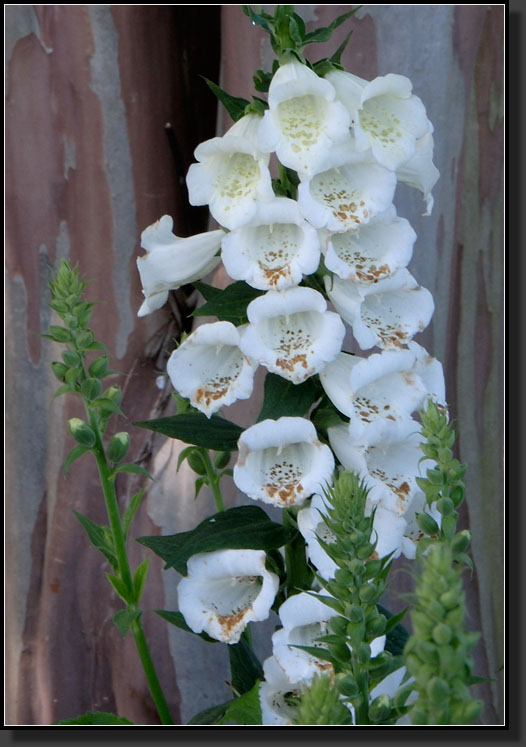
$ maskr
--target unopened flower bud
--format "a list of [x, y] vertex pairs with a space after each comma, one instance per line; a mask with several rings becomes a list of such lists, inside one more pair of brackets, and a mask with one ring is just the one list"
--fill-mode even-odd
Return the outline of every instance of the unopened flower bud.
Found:
[[364, 619], [364, 611], [362, 607], [356, 605], [351, 607], [347, 615], [349, 620], [354, 623], [362, 622]]
[[466, 702], [452, 706], [452, 716], [451, 723], [457, 725], [470, 725], [475, 723], [481, 714], [483, 707], [482, 701], [477, 700]]
[[231, 452], [227, 451], [218, 452], [215, 456], [214, 461], [214, 465], [217, 469], [221, 469], [225, 468], [228, 464], [230, 460], [231, 456]]
[[348, 622], [344, 617], [339, 616], [335, 616], [330, 619], [330, 626], [334, 633], [344, 636], [346, 633], [346, 629]]
[[435, 535], [439, 533], [439, 527], [437, 523], [429, 514], [423, 513], [417, 513], [416, 516], [418, 525], [420, 529], [424, 532], [429, 535]]
[[370, 620], [367, 624], [366, 628], [368, 633], [373, 636], [376, 637], [380, 636], [384, 634], [387, 622], [385, 615], [377, 615]]
[[71, 433], [77, 442], [85, 447], [90, 448], [94, 446], [96, 442], [96, 435], [92, 428], [86, 423], [78, 418], [73, 418], [68, 421], [68, 426]]
[[356, 696], [359, 692], [359, 687], [356, 681], [352, 675], [345, 675], [342, 679], [338, 681], [338, 687], [340, 694], [346, 697], [352, 698]]
[[391, 710], [391, 698], [387, 695], [384, 694], [375, 699], [369, 708], [368, 714], [370, 720], [376, 723], [383, 721], [388, 718]]
[[432, 635], [435, 642], [439, 645], [447, 645], [451, 640], [453, 633], [452, 629], [449, 625], [442, 623], [438, 623], [433, 629]]
[[367, 603], [372, 603], [377, 600], [378, 594], [377, 586], [373, 583], [368, 583], [362, 585], [359, 590], [359, 597], [362, 602]]
[[126, 432], [120, 432], [115, 434], [108, 446], [107, 453], [109, 460], [115, 463], [121, 460], [127, 452], [130, 445], [130, 435]]
[[194, 472], [199, 475], [206, 475], [206, 469], [205, 465], [201, 456], [199, 452], [195, 451], [191, 451], [187, 457], [187, 461], [189, 465]]
[[469, 546], [471, 541], [471, 533], [468, 529], [463, 530], [453, 537], [451, 545], [453, 553], [461, 553], [465, 551]]
[[458, 591], [455, 589], [450, 589], [439, 596], [440, 602], [444, 607], [448, 611], [453, 609], [458, 606], [460, 600]]
[[426, 687], [427, 694], [433, 703], [438, 705], [447, 701], [450, 695], [450, 687], [446, 681], [438, 677], [433, 677], [428, 683]]

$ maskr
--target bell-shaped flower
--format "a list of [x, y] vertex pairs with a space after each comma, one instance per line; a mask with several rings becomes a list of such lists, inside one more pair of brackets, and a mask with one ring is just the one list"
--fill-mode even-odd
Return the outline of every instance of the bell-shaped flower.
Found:
[[326, 301], [320, 293], [312, 289], [303, 287], [296, 287], [281, 291], [269, 291], [264, 295], [255, 299], [248, 305], [247, 314], [250, 323], [241, 341], [241, 348], [246, 355], [271, 371], [297, 384], [322, 370], [326, 363], [334, 359], [340, 350], [345, 334], [345, 326], [337, 313], [327, 311]]
[[316, 228], [326, 228], [330, 231], [341, 232], [352, 230], [364, 225], [391, 206], [396, 186], [396, 176], [393, 172], [374, 162], [354, 153], [350, 148], [335, 147], [327, 156], [326, 170], [315, 175], [301, 182], [298, 187], [298, 202], [303, 215]]
[[223, 406], [227, 406], [239, 399], [247, 399], [252, 395], [254, 373], [258, 365], [246, 357], [239, 348], [243, 330], [224, 320], [213, 323], [200, 325], [171, 355], [167, 364], [167, 372], [174, 387], [181, 395], [188, 398], [192, 405], [209, 417]]
[[426, 460], [422, 460], [420, 424], [413, 420], [402, 423], [388, 436], [365, 445], [350, 437], [346, 424], [332, 427], [328, 429], [329, 442], [336, 456], [345, 468], [356, 472], [364, 481], [369, 490], [368, 499], [371, 505], [380, 504], [397, 516], [403, 517], [416, 494], [420, 492], [416, 480], [422, 474], [421, 469], [425, 469]]
[[335, 91], [330, 83], [317, 75], [312, 69], [293, 58], [278, 69], [271, 82], [268, 96], [269, 108], [265, 113], [259, 132], [261, 147], [264, 152], [275, 151], [282, 164], [297, 171], [301, 178], [308, 177], [324, 169], [325, 160], [334, 144], [349, 140], [350, 117], [344, 105], [335, 99]]
[[271, 201], [258, 203], [255, 215], [247, 224], [225, 235], [222, 242], [222, 258], [226, 271], [233, 279], [244, 280], [253, 287], [264, 290], [282, 290], [300, 283], [304, 275], [314, 273], [318, 268], [320, 257], [320, 242], [317, 231], [303, 218], [296, 201], [281, 196]]
[[280, 607], [278, 612], [283, 628], [273, 634], [272, 639], [274, 657], [285, 673], [290, 682], [297, 682], [303, 680], [310, 680], [313, 676], [327, 672], [333, 672], [333, 667], [331, 663], [324, 659], [316, 657], [296, 646], [318, 647], [326, 651], [326, 644], [318, 642], [316, 639], [329, 633], [329, 620], [337, 613], [318, 598], [306, 592], [302, 592], [289, 597]]
[[417, 333], [424, 330], [429, 323], [434, 311], [434, 302], [430, 292], [419, 285], [413, 276], [405, 269], [400, 269], [392, 276], [372, 285], [360, 285], [335, 277], [325, 279], [327, 293], [336, 310], [346, 322], [352, 326], [353, 334], [361, 349], [366, 350], [376, 345], [385, 349], [398, 348], [405, 344]]
[[345, 415], [350, 418], [349, 429], [349, 436], [365, 443], [378, 438], [398, 427], [400, 423], [411, 419], [411, 415], [421, 404], [428, 393], [423, 381], [412, 369], [415, 363], [415, 354], [408, 350], [388, 350], [363, 358], [359, 356], [341, 353], [320, 372], [320, 380], [325, 391], [332, 403]]
[[263, 662], [264, 681], [259, 684], [259, 699], [263, 726], [290, 726], [294, 725], [296, 710], [293, 700], [301, 695], [302, 690], [306, 683], [302, 681], [295, 683], [291, 683], [273, 655]]
[[279, 578], [265, 568], [266, 555], [264, 551], [243, 549], [231, 549], [198, 554], [191, 557], [187, 562], [188, 574], [180, 582], [177, 589], [179, 608], [189, 627], [196, 633], [206, 632], [209, 636], [224, 643], [233, 644], [238, 642], [244, 629], [249, 622], [267, 620], [279, 586]]
[[346, 72], [333, 70], [326, 77], [336, 89], [338, 99], [344, 103], [351, 115], [356, 143], [359, 150], [366, 150], [370, 148], [378, 163], [393, 171], [409, 160], [415, 153], [417, 140], [425, 135], [430, 129], [430, 125], [423, 102], [412, 93], [412, 83], [407, 77], [394, 74], [378, 77], [372, 81], [368, 82]]
[[252, 426], [243, 432], [238, 443], [239, 453], [233, 476], [236, 486], [249, 497], [280, 507], [287, 507], [300, 504], [313, 493], [322, 491], [331, 480], [334, 467], [334, 458], [329, 447], [319, 442], [314, 425], [309, 420], [299, 417], [283, 417], [276, 420], [265, 420]]
[[439, 178], [440, 173], [433, 162], [434, 142], [431, 128], [429, 132], [417, 140], [415, 154], [406, 162], [397, 168], [396, 173], [398, 180], [421, 191], [426, 205], [426, 211], [423, 215], [430, 215], [433, 208], [434, 200], [431, 192]]
[[330, 544], [335, 542], [335, 537], [324, 521], [326, 506], [321, 494], [315, 494], [312, 499], [310, 505], [300, 510], [297, 517], [298, 528], [305, 541], [307, 557], [322, 578], [327, 580], [333, 578], [338, 566], [322, 547], [318, 541], [318, 537], [325, 543]]
[[407, 220], [396, 216], [395, 206], [390, 206], [387, 210], [359, 229], [333, 234], [329, 237], [324, 261], [327, 268], [338, 275], [342, 279], [358, 283], [371, 284], [392, 275], [398, 270], [407, 266], [411, 258], [416, 234]]
[[224, 234], [222, 230], [211, 231], [186, 238], [179, 238], [172, 233], [173, 221], [170, 216], [166, 215], [141, 233], [141, 246], [148, 253], [136, 260], [143, 288], [143, 293], [146, 297], [138, 312], [140, 318], [162, 307], [167, 300], [169, 292], [203, 277], [213, 270], [221, 260], [218, 254]]
[[212, 215], [219, 224], [231, 230], [245, 224], [254, 216], [258, 200], [270, 200], [274, 198], [270, 173], [268, 168], [269, 156], [260, 151], [257, 135], [260, 119], [259, 115], [251, 114], [243, 117], [234, 124], [223, 137], [215, 137], [200, 144], [196, 149], [194, 154], [199, 163], [191, 165], [186, 178], [189, 194], [189, 202], [193, 205], [208, 205]]
[[430, 355], [424, 348], [414, 341], [408, 342], [408, 348], [415, 356], [415, 363], [413, 367], [414, 373], [418, 375], [426, 388], [427, 396], [434, 400], [437, 404], [446, 407], [445, 381], [443, 367], [440, 361]]

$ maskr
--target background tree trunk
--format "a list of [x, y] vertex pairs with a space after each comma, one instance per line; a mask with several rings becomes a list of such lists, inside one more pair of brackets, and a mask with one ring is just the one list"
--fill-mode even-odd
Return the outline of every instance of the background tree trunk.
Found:
[[[170, 393], [154, 384], [187, 318], [188, 300], [180, 291], [164, 309], [140, 321], [135, 314], [142, 300], [136, 265], [141, 231], [165, 213], [174, 215], [174, 233], [184, 237], [207, 229], [207, 209], [189, 208], [183, 180], [198, 143], [228, 129], [229, 117], [220, 113], [216, 126], [216, 102], [199, 75], [215, 80], [234, 96], [252, 97], [255, 69], [269, 69], [273, 58], [265, 35], [251, 25], [239, 6], [10, 6], [6, 8], [8, 62], [6, 115], [7, 343], [7, 508], [7, 724], [47, 724], [92, 710], [114, 711], [140, 724], [158, 723], [131, 638], [123, 640], [110, 620], [120, 605], [104, 577], [105, 565], [88, 542], [71, 509], [105, 521], [96, 471], [88, 456], [76, 462], [65, 480], [61, 468], [72, 445], [66, 430], [67, 419], [79, 414], [77, 403], [68, 398], [52, 399], [57, 385], [49, 363], [60, 358], [60, 347], [38, 337], [53, 321], [49, 306], [49, 273], [62, 256], [79, 265], [82, 276], [93, 279], [87, 297], [101, 302], [92, 316], [95, 333], [113, 352], [113, 366], [123, 372], [125, 422], [115, 430], [131, 428], [133, 451], [156, 477], [134, 527], [133, 536], [189, 530], [213, 509], [205, 490], [194, 503], [192, 475], [174, 470], [180, 445], [131, 427], [130, 422], [170, 412]], [[486, 702], [483, 724], [502, 724], [500, 682], [503, 657], [502, 524], [502, 186], [503, 6], [372, 6], [365, 6], [335, 32], [332, 42], [307, 48], [312, 61], [331, 55], [352, 28], [354, 34], [341, 60], [347, 70], [367, 79], [393, 72], [409, 76], [435, 127], [435, 162], [441, 172], [432, 217], [423, 217], [422, 195], [400, 184], [395, 199], [398, 213], [409, 220], [419, 235], [409, 270], [434, 295], [436, 310], [431, 326], [417, 340], [445, 365], [449, 406], [459, 431], [459, 458], [468, 465], [466, 521], [472, 529], [475, 572], [467, 581], [472, 627], [483, 631], [476, 653], [477, 673], [497, 679], [477, 689]], [[133, 549], [133, 562], [151, 558], [142, 615], [162, 683], [175, 716], [184, 724], [199, 710], [229, 699], [227, 652], [167, 625], [152, 612], [157, 608], [176, 609], [176, 572], [162, 573], [162, 563], [138, 544]], [[325, 26], [352, 6], [295, 6], [306, 21]], [[227, 416], [246, 426], [260, 404], [260, 390], [247, 408], [234, 404]], [[267, 656], [275, 618], [256, 628], [260, 655]], [[124, 505], [140, 481], [123, 479], [119, 487]], [[247, 500], [230, 489], [229, 505]], [[396, 575], [398, 591], [406, 589], [405, 573]], [[167, 122], [172, 124], [172, 148], [164, 129]]]

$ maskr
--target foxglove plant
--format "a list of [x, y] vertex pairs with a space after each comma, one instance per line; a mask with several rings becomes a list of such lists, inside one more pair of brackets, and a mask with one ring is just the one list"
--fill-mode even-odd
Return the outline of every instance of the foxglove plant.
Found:
[[[390, 73], [368, 82], [342, 70], [340, 52], [313, 65], [302, 55], [305, 45], [327, 39], [355, 10], [338, 17], [328, 28], [310, 32], [292, 6], [277, 6], [273, 16], [242, 6], [251, 21], [269, 33], [276, 59], [271, 72], [256, 72], [256, 89], [268, 98], [238, 99], [209, 82], [235, 122], [225, 135], [198, 145], [187, 178], [190, 204], [207, 205], [220, 228], [184, 240], [173, 236], [171, 217], [165, 216], [144, 231], [138, 265], [145, 298], [138, 316], [152, 313], [166, 302], [170, 290], [191, 282], [206, 300], [193, 315], [218, 318], [197, 327], [171, 354], [166, 370], [176, 393], [176, 415], [136, 424], [187, 443], [180, 456], [196, 473], [196, 498], [203, 484], [211, 488], [217, 512], [187, 533], [138, 539], [180, 574], [177, 611], [158, 611], [168, 622], [208, 640], [228, 644], [234, 699], [195, 717], [190, 723], [387, 725], [430, 722], [439, 708], [441, 722], [476, 715], [460, 667], [441, 668], [431, 694], [424, 682], [442, 654], [412, 638], [404, 655], [406, 634], [399, 624], [405, 612], [393, 616], [380, 603], [394, 557], [424, 561], [424, 587], [437, 570], [465, 560], [466, 535], [455, 535], [455, 512], [463, 497], [460, 466], [451, 457], [451, 432], [443, 421], [446, 406], [443, 367], [412, 338], [428, 326], [435, 308], [431, 294], [408, 271], [417, 234], [392, 204], [398, 180], [422, 190], [429, 213], [438, 173], [433, 163], [433, 128], [407, 77]], [[252, 397], [254, 375], [259, 366], [265, 369], [264, 402], [256, 423], [244, 429], [224, 417], [221, 408]], [[462, 632], [463, 610], [456, 569], [451, 568], [452, 592], [443, 605], [451, 634], [468, 651], [473, 639]], [[252, 647], [250, 624], [267, 619], [273, 609], [282, 625], [272, 636], [273, 653], [261, 666]], [[230, 475], [249, 503], [225, 510], [219, 483]], [[432, 632], [426, 592], [417, 591], [419, 634]], [[221, 291], [202, 279], [221, 263], [233, 282]], [[83, 450], [92, 448], [83, 423], [70, 426]], [[272, 520], [255, 501], [282, 509], [282, 523]], [[69, 373], [56, 363], [56, 371], [70, 386]], [[443, 706], [449, 697], [462, 700], [463, 705]], [[351, 334], [357, 350], [343, 350]], [[432, 548], [447, 542], [447, 551]]]

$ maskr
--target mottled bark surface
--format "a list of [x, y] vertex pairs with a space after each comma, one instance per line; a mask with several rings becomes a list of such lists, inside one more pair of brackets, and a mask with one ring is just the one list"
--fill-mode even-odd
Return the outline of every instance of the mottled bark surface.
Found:
[[[252, 27], [238, 6], [8, 6], [7, 15], [6, 185], [7, 277], [7, 616], [7, 724], [44, 724], [95, 709], [117, 712], [139, 723], [157, 723], [131, 638], [123, 641], [110, 620], [120, 606], [103, 575], [107, 567], [89, 544], [70, 509], [105, 521], [96, 471], [87, 456], [74, 464], [66, 480], [61, 467], [72, 444], [66, 433], [66, 419], [80, 413], [76, 402], [52, 398], [56, 386], [49, 363], [60, 358], [60, 349], [39, 337], [52, 320], [49, 309], [48, 272], [62, 256], [79, 263], [83, 275], [92, 279], [88, 297], [102, 302], [93, 315], [94, 330], [114, 354], [114, 366], [126, 374], [123, 408], [129, 419], [116, 428], [169, 411], [169, 392], [156, 389], [155, 380], [184, 320], [174, 305], [140, 321], [135, 317], [141, 298], [135, 263], [141, 230], [165, 213], [174, 215], [175, 233], [182, 236], [206, 230], [207, 210], [187, 207], [184, 177], [197, 143], [216, 134], [216, 106], [199, 75], [216, 80], [233, 95], [251, 97], [253, 71], [271, 66], [272, 55], [264, 34]], [[395, 199], [398, 213], [409, 220], [419, 235], [409, 270], [435, 297], [436, 311], [430, 328], [416, 339], [444, 363], [450, 409], [459, 429], [459, 458], [468, 464], [466, 517], [472, 530], [475, 573], [467, 581], [472, 627], [484, 633], [476, 652], [477, 672], [497, 680], [478, 689], [486, 704], [483, 724], [503, 723], [499, 677], [502, 664], [502, 186], [503, 6], [400, 6], [366, 6], [335, 32], [333, 42], [310, 46], [311, 60], [331, 55], [351, 28], [354, 36], [341, 61], [348, 70], [367, 79], [393, 72], [409, 76], [435, 127], [435, 161], [441, 173], [432, 217], [425, 217], [421, 194], [399, 185]], [[184, 724], [200, 709], [228, 700], [226, 651], [165, 625], [151, 610], [161, 607], [175, 609], [176, 572], [161, 573], [161, 563], [137, 545], [132, 552], [135, 564], [148, 555], [152, 559], [144, 604], [144, 622], [170, 705]], [[194, 502], [191, 474], [174, 472], [179, 445], [131, 428], [133, 451], [157, 477], [134, 528], [134, 536], [190, 529], [212, 510], [206, 491]], [[307, 21], [325, 25], [351, 6], [295, 6]], [[260, 390], [247, 408], [237, 403], [225, 414], [243, 425], [258, 411]], [[261, 625], [257, 646], [266, 656], [275, 619]], [[131, 496], [139, 483], [122, 479], [122, 502]], [[177, 147], [171, 149], [164, 129], [171, 122]], [[228, 503], [247, 502], [231, 488]], [[230, 125], [226, 114], [217, 123], [219, 134]], [[405, 589], [404, 573], [395, 576], [399, 590]]]

